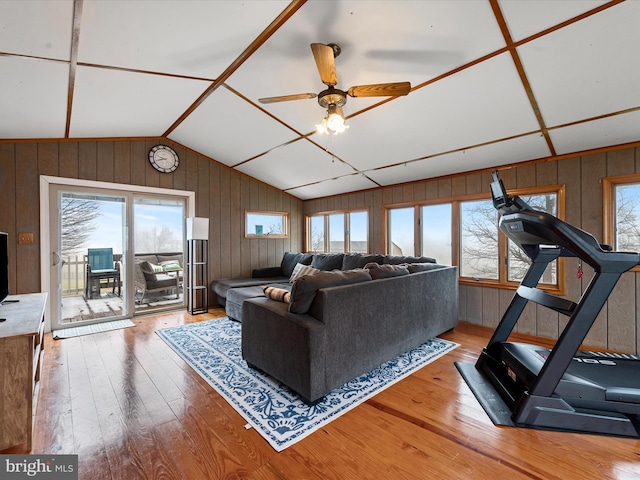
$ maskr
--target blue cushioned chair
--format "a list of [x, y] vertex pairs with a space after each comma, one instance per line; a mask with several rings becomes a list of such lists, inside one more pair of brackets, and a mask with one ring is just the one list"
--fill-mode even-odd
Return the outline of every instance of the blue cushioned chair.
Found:
[[121, 294], [121, 287], [119, 263], [114, 262], [113, 248], [94, 248], [88, 250], [86, 266], [85, 291], [85, 297], [89, 299], [93, 298], [96, 293], [100, 297], [101, 281], [106, 280], [107, 284], [111, 283], [113, 294], [117, 285], [119, 297]]

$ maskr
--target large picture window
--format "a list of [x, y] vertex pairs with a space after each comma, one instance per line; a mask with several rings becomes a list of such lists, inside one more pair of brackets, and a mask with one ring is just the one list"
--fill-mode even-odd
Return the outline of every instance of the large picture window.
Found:
[[368, 210], [356, 210], [352, 211], [327, 212], [306, 216], [306, 238], [307, 251], [317, 253], [323, 252], [332, 253], [368, 253]]
[[[459, 266], [460, 283], [483, 284], [513, 288], [519, 284], [529, 267], [530, 261], [521, 249], [500, 232], [498, 225], [499, 215], [488, 194], [453, 199], [443, 203], [429, 203], [409, 205], [386, 206], [387, 253], [399, 255], [414, 255], [435, 257], [438, 263]], [[563, 218], [564, 214], [563, 186], [551, 186], [516, 190], [509, 193], [519, 196], [533, 208]], [[550, 290], [560, 291], [560, 261], [550, 263], [540, 282]], [[637, 190], [638, 233], [640, 233], [640, 175]], [[631, 231], [627, 237], [633, 236]]]

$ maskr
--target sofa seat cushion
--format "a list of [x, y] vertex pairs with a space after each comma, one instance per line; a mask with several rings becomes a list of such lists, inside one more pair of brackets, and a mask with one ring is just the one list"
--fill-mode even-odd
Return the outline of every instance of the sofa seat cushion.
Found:
[[338, 270], [321, 272], [313, 275], [303, 276], [294, 282], [291, 291], [291, 296], [289, 306], [289, 312], [294, 313], [307, 313], [311, 306], [319, 289], [368, 281], [373, 280], [368, 270], [360, 269], [361, 270], [342, 271]]
[[289, 279], [288, 277], [276, 277], [254, 278], [245, 277], [243, 278], [226, 278], [217, 280], [212, 283], [212, 289], [219, 297], [226, 298], [230, 289], [264, 285], [274, 283], [287, 283]]
[[150, 290], [162, 288], [177, 288], [179, 280], [177, 279], [175, 275], [162, 274], [158, 273], [158, 274], [153, 275], [154, 279], [150, 279], [145, 273], [145, 277], [147, 278], [147, 289]]
[[[266, 296], [263, 289], [264, 285], [256, 285], [239, 288], [233, 288], [229, 290], [226, 299], [225, 311], [228, 317], [237, 321], [242, 321], [242, 310], [244, 301], [250, 298], [262, 297]], [[272, 286], [281, 289], [289, 289], [291, 285], [285, 284], [273, 284]]]

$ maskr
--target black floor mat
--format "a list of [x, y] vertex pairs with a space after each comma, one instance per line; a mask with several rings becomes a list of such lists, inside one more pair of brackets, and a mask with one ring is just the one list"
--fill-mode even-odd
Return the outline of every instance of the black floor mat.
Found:
[[476, 369], [474, 364], [463, 362], [454, 362], [456, 367], [489, 417], [495, 425], [509, 426], [514, 427], [515, 425], [511, 418], [512, 413], [500, 396], [488, 380]]

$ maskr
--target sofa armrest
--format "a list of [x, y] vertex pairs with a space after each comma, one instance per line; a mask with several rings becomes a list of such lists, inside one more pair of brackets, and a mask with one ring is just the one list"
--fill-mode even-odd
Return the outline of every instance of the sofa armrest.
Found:
[[288, 313], [288, 303], [274, 301], [264, 297], [247, 299], [243, 304], [242, 337], [242, 356], [248, 363], [262, 370], [299, 393], [305, 401], [312, 402], [326, 393], [325, 382], [325, 325], [309, 315]]
[[254, 269], [252, 272], [252, 278], [280, 277], [284, 276], [281, 267], [277, 266], [278, 267], [267, 267]]

